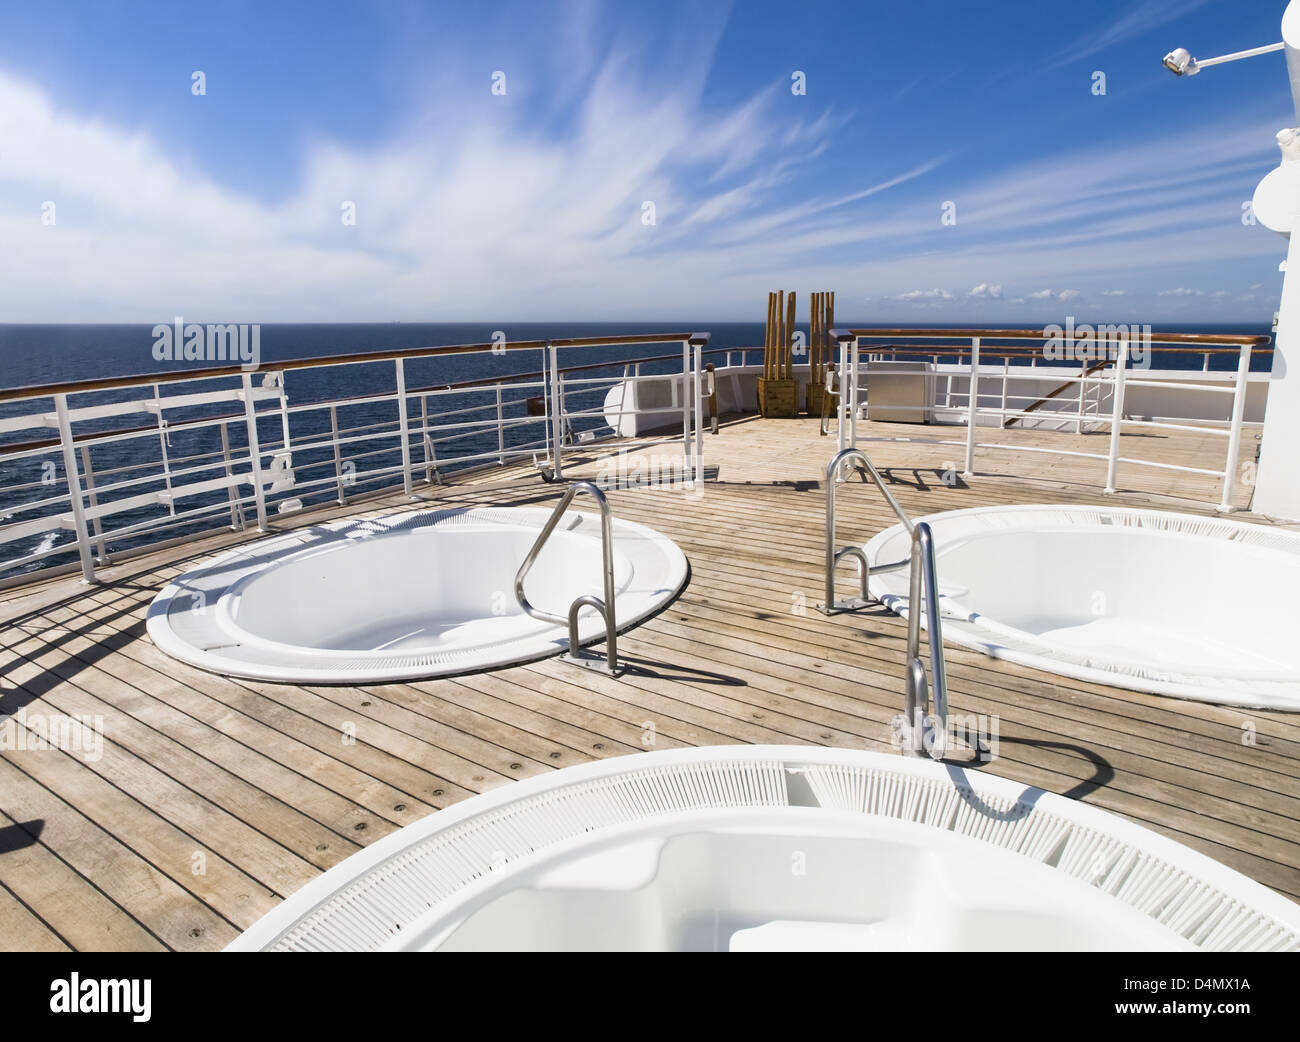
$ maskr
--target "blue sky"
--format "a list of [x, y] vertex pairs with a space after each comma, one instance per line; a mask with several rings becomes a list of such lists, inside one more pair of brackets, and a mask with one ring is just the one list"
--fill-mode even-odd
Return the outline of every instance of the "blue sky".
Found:
[[[239, 321], [611, 319], [760, 319], [768, 289], [835, 289], [842, 319], [1037, 324], [1074, 316], [1111, 321], [1269, 321], [1277, 304], [1284, 240], [1242, 220], [1242, 205], [1278, 159], [1273, 133], [1294, 123], [1282, 54], [1268, 55], [1176, 80], [1159, 61], [1175, 45], [1203, 58], [1280, 39], [1281, 0], [1131, 0], [1127, 2], [622, 3], [8, 3], [0, 13], [0, 317], [6, 321]], [[194, 71], [204, 73], [206, 94], [192, 93]], [[792, 92], [794, 73], [805, 75], [806, 94]]]

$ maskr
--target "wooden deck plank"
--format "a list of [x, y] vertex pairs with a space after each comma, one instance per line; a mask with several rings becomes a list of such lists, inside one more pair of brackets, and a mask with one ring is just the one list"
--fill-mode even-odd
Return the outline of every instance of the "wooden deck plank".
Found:
[[[123, 947], [139, 934], [140, 947], [218, 948], [286, 893], [359, 846], [468, 795], [549, 769], [649, 748], [762, 741], [890, 749], [890, 720], [901, 709], [905, 622], [880, 608], [827, 620], [811, 608], [821, 596], [823, 469], [834, 447], [811, 420], [772, 421], [732, 420], [705, 443], [711, 479], [702, 498], [678, 488], [616, 488], [609, 493], [616, 515], [649, 524], [678, 541], [692, 563], [691, 583], [676, 604], [619, 639], [631, 669], [617, 680], [549, 659], [471, 676], [367, 687], [281, 685], [212, 676], [169, 659], [143, 635], [144, 612], [164, 582], [247, 537], [218, 535], [105, 568], [96, 587], [51, 580], [9, 592], [0, 604], [0, 709], [99, 714], [106, 723], [104, 762], [90, 765], [64, 753], [0, 754], [0, 809], [13, 820], [47, 819], [41, 847], [15, 866], [20, 887], [0, 890], [0, 947]], [[980, 769], [1079, 798], [1149, 826], [1295, 897], [1300, 891], [1300, 715], [1220, 707], [1110, 688], [1035, 671], [948, 646], [950, 694], [953, 712], [997, 714], [1002, 755]], [[1219, 479], [1121, 465], [1119, 495], [1101, 495], [1101, 461], [981, 449], [974, 479], [943, 482], [962, 446], [881, 441], [864, 444], [912, 516], [954, 508], [1031, 502], [1136, 506], [1212, 515]], [[560, 493], [524, 467], [506, 467], [420, 490], [420, 500], [446, 505], [549, 505]], [[1200, 467], [1221, 466], [1225, 440], [1215, 434], [1124, 435], [1122, 453]], [[839, 542], [863, 541], [895, 520], [876, 490], [849, 486], [839, 494]], [[980, 429], [981, 440], [1104, 452], [1105, 436]], [[275, 521], [282, 528], [409, 509], [412, 502], [389, 492], [348, 506]], [[585, 446], [566, 460], [566, 475], [610, 477], [606, 448]], [[960, 431], [863, 422], [861, 436], [949, 436]], [[112, 927], [66, 935], [60, 925], [94, 907]], [[679, 447], [631, 445], [624, 462], [651, 454], [680, 461]], [[35, 887], [38, 868], [53, 871], [66, 887]], [[198, 850], [208, 859], [206, 875], [191, 876], [188, 860]], [[1253, 459], [1255, 439], [1245, 437], [1239, 460]], [[1233, 502], [1246, 506], [1250, 487], [1241, 485]], [[1256, 744], [1242, 742], [1246, 723], [1255, 727]], [[12, 853], [0, 847], [0, 880]]]

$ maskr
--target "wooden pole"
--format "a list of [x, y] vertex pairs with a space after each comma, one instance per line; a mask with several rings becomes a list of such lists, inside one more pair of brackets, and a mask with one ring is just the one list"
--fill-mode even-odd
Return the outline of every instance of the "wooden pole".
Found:
[[767, 378], [768, 366], [768, 347], [770, 339], [771, 313], [771, 294], [769, 291], [767, 306], [767, 311], [765, 321], [765, 328], [763, 346], [763, 374], [765, 380]]
[[810, 306], [810, 328], [809, 361], [810, 386], [820, 369], [821, 357], [821, 326], [823, 299], [823, 293], [817, 292], [812, 295]]
[[774, 355], [775, 369], [773, 378], [779, 380], [782, 374], [783, 354], [781, 346], [785, 337], [785, 291], [778, 291], [777, 298], [776, 341]]
[[793, 339], [795, 335], [796, 313], [796, 291], [790, 291], [788, 298], [788, 310], [786, 326], [786, 334], [784, 346], [784, 379], [793, 379], [794, 374], [793, 367]]

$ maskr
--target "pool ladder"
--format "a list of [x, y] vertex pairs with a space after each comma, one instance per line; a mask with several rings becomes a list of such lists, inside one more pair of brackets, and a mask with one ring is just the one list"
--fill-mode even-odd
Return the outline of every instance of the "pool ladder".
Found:
[[[614, 585], [611, 508], [603, 491], [591, 481], [579, 481], [569, 486], [550, 516], [517, 572], [515, 579], [515, 593], [518, 603], [527, 614], [540, 620], [562, 624], [567, 621], [569, 632], [569, 650], [564, 659], [587, 668], [596, 668], [617, 677], [622, 671], [618, 663], [616, 638], [617, 634]], [[537, 608], [528, 601], [524, 591], [524, 582], [544, 546], [573, 500], [581, 492], [594, 497], [600, 507], [604, 595], [603, 599], [592, 594], [580, 595], [570, 605], [567, 619]], [[604, 659], [581, 648], [578, 636], [578, 614], [583, 607], [594, 607], [604, 619], [606, 652]]]
[[[909, 569], [909, 587], [905, 686], [906, 703], [904, 716], [894, 722], [905, 754], [917, 756], [927, 753], [935, 760], [943, 758], [948, 728], [947, 686], [933, 536], [929, 525], [925, 521], [913, 523], [882, 480], [874, 465], [860, 448], [846, 448], [832, 459], [826, 470], [825, 572], [825, 600], [817, 606], [826, 616], [858, 610], [873, 602], [869, 592], [870, 564], [862, 547], [855, 545], [837, 549], [835, 535], [835, 494], [845, 469], [853, 463], [866, 482], [868, 474], [911, 537], [911, 551], [908, 559], [877, 567], [876, 572]], [[841, 561], [852, 556], [858, 563], [862, 595], [835, 601], [835, 574]], [[930, 664], [929, 683], [924, 661], [919, 654], [921, 611], [923, 602], [927, 621]], [[931, 685], [933, 689], [934, 715], [929, 712]]]

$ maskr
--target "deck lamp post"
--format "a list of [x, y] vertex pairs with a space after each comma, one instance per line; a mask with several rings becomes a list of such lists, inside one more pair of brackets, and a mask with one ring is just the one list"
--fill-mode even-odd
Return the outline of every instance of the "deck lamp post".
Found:
[[[1289, 240], [1287, 258], [1282, 264], [1283, 279], [1265, 419], [1251, 508], [1258, 513], [1288, 521], [1300, 521], [1300, 236], [1291, 234], [1300, 222], [1300, 126], [1281, 129], [1275, 137], [1282, 156], [1279, 165], [1259, 182], [1250, 205], [1256, 220]], [[1164, 57], [1163, 64], [1178, 76], [1194, 75], [1206, 67], [1280, 50], [1284, 50], [1298, 126], [1300, 122], [1300, 0], [1291, 0], [1281, 17], [1282, 42], [1199, 61], [1183, 48], [1176, 49]], [[1287, 277], [1294, 270], [1296, 278]]]

